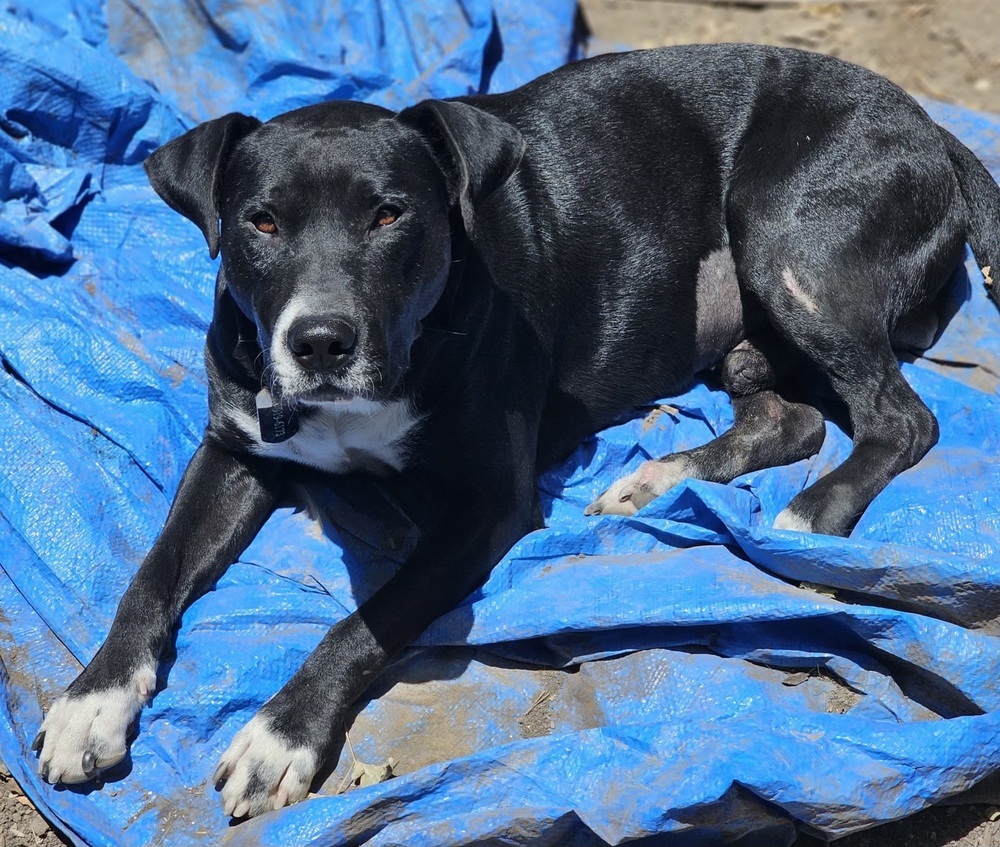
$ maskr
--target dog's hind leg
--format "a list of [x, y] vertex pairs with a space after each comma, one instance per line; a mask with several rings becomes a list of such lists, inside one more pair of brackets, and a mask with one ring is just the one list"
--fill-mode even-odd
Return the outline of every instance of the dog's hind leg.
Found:
[[[904, 379], [890, 342], [886, 303], [895, 293], [891, 287], [880, 287], [873, 282], [890, 277], [892, 271], [884, 269], [876, 276], [859, 276], [853, 281], [836, 263], [815, 258], [799, 258], [797, 268], [775, 266], [771, 259], [745, 272], [744, 279], [785, 339], [817, 366], [848, 411], [853, 432], [853, 449], [846, 461], [798, 495], [777, 517], [774, 528], [845, 536], [861, 514], [895, 476], [916, 464], [938, 440], [937, 420]], [[795, 250], [769, 250], [770, 255], [796, 256]]]
[[813, 331], [798, 323], [792, 331], [829, 380], [834, 391], [847, 406], [853, 431], [853, 449], [846, 461], [795, 497], [776, 519], [774, 528], [837, 535], [847, 535], [855, 521], [894, 477], [917, 463], [938, 440], [938, 425], [935, 417], [904, 379], [886, 334], [881, 337], [826, 327], [821, 331]]
[[753, 297], [783, 340], [813, 363], [848, 410], [854, 446], [846, 461], [795, 497], [775, 521], [775, 528], [846, 535], [863, 512], [894, 477], [917, 463], [938, 440], [938, 422], [903, 377], [891, 345], [893, 333], [901, 340], [928, 341], [933, 330], [928, 324], [920, 339], [906, 339], [908, 323], [938, 296], [962, 256], [967, 226], [953, 167], [945, 155], [938, 129], [910, 103], [902, 100], [875, 115], [858, 109], [844, 123], [818, 120], [811, 114], [770, 113], [750, 129], [738, 156], [727, 200], [727, 224], [741, 291]]
[[587, 507], [586, 514], [610, 514], [631, 515], [678, 483], [688, 478], [725, 483], [743, 474], [766, 467], [788, 464], [817, 453], [824, 439], [823, 417], [812, 407], [788, 401], [773, 390], [777, 379], [772, 365], [764, 351], [752, 341], [744, 341], [724, 358], [721, 371], [723, 385], [732, 397], [735, 421], [729, 431], [703, 446], [644, 463], [637, 471], [619, 480]]
[[836, 392], [847, 405], [854, 432], [854, 449], [845, 462], [795, 497], [776, 519], [775, 528], [839, 535], [848, 533], [856, 520], [885, 486], [898, 474], [916, 464], [938, 440], [938, 424], [932, 413], [904, 380], [887, 341], [879, 350], [856, 351], [856, 356], [841, 355], [824, 368]]

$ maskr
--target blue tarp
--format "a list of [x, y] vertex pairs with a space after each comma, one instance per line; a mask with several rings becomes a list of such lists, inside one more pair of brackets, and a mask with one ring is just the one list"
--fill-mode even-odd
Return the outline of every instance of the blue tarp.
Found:
[[[728, 486], [684, 483], [631, 519], [583, 517], [583, 508], [609, 481], [646, 458], [704, 443], [732, 423], [725, 395], [704, 384], [588, 441], [540, 480], [549, 525], [512, 549], [481, 590], [437, 623], [376, 684], [350, 727], [353, 746], [363, 761], [397, 760], [398, 779], [335, 796], [352, 761], [346, 751], [316, 798], [231, 828], [208, 780], [233, 735], [289, 677], [326, 630], [387, 578], [412, 540], [398, 514], [364, 489], [353, 502], [317, 502], [311, 514], [280, 511], [216, 588], [189, 609], [127, 762], [100, 788], [57, 789], [40, 782], [28, 747], [47, 705], [96, 652], [121, 594], [159, 529], [206, 418], [202, 344], [210, 313], [214, 271], [197, 228], [167, 209], [146, 185], [139, 163], [150, 151], [200, 120], [237, 108], [264, 117], [328, 97], [358, 97], [397, 107], [421, 98], [509, 88], [568, 59], [574, 52], [572, 2], [549, 0], [526, 7], [508, 0], [339, 0], [324, 9], [262, 4], [14, 0], [0, 16], [0, 669], [0, 756], [42, 811], [80, 845], [597, 844], [669, 833], [659, 844], [714, 844], [744, 836], [780, 846], [802, 829], [830, 838], [908, 814], [973, 785], [1000, 765], [1000, 411], [1000, 322], [973, 263], [953, 280], [954, 319], [938, 345], [902, 370], [941, 422], [941, 443], [917, 467], [897, 478], [869, 509], [849, 540], [773, 531], [769, 522], [797, 491], [845, 457], [850, 442], [832, 423], [818, 457], [745, 476]], [[1000, 120], [952, 108], [932, 109], [1000, 173]]]

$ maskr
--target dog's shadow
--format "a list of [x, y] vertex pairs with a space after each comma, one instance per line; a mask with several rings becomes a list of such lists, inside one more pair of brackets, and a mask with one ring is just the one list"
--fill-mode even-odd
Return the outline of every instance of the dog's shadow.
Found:
[[[463, 646], [475, 621], [473, 605], [481, 590], [477, 588], [458, 608], [446, 611], [446, 632], [440, 639], [448, 646], [432, 646], [407, 649], [384, 669], [346, 715], [345, 726], [334, 729], [335, 747], [314, 780], [312, 789], [327, 794], [349, 786], [355, 751], [345, 743], [349, 732], [359, 760], [384, 760], [391, 755], [398, 758], [406, 771], [412, 769], [414, 756], [423, 764], [452, 756], [443, 748], [470, 753], [468, 732], [459, 738], [437, 726], [441, 704], [435, 701], [444, 692], [453, 697], [452, 682], [465, 687], [464, 677], [473, 661], [488, 667], [501, 660], [482, 648]], [[375, 477], [359, 474], [334, 479], [318, 474], [304, 476], [295, 491], [295, 506], [308, 514], [340, 554], [350, 580], [351, 598], [337, 597], [342, 605], [360, 607], [406, 563], [426, 528], [437, 524], [442, 517], [433, 501], [402, 477]], [[456, 526], [454, 532], [472, 531], [470, 527]], [[375, 745], [365, 743], [366, 735], [378, 740]], [[425, 709], [415, 702], [427, 701]], [[525, 662], [523, 669], [535, 668]]]

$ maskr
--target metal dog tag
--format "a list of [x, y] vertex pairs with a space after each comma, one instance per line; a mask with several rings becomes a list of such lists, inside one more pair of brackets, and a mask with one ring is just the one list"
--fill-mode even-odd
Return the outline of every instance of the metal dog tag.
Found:
[[269, 389], [264, 388], [257, 394], [255, 400], [261, 440], [266, 443], [281, 443], [292, 437], [298, 430], [299, 424], [297, 411], [293, 406], [274, 405]]

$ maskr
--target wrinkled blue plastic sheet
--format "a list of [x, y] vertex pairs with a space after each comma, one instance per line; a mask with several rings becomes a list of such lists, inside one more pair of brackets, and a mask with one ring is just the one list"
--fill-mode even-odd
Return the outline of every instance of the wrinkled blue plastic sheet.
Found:
[[[610, 844], [660, 834], [657, 843], [714, 844], [744, 836], [771, 845], [789, 843], [799, 829], [831, 837], [911, 813], [974, 785], [1000, 765], [1000, 463], [1000, 322], [973, 263], [953, 281], [954, 319], [934, 349], [902, 370], [941, 422], [941, 443], [917, 467], [897, 478], [867, 512], [849, 540], [776, 532], [769, 523], [797, 491], [845, 457], [850, 442], [832, 423], [821, 453], [809, 461], [747, 475], [729, 486], [684, 483], [632, 519], [583, 517], [583, 506], [615, 477], [647, 458], [703, 443], [731, 425], [725, 395], [704, 384], [590, 440], [540, 480], [549, 527], [522, 540], [475, 595], [443, 618], [378, 681], [351, 724], [351, 740], [360, 760], [397, 760], [397, 780], [335, 796], [352, 761], [346, 751], [314, 799], [231, 828], [208, 780], [234, 733], [299, 665], [329, 626], [346, 615], [397, 567], [413, 536], [394, 508], [363, 488], [350, 503], [315, 495], [311, 511], [280, 511], [216, 588], [189, 609], [127, 762], [100, 788], [55, 789], [39, 781], [29, 746], [47, 705], [96, 652], [122, 592], [157, 532], [207, 416], [201, 345], [209, 316], [214, 272], [199, 232], [154, 197], [137, 166], [148, 152], [199, 120], [237, 108], [264, 116], [329, 97], [361, 97], [396, 107], [420, 98], [510, 87], [562, 62], [574, 52], [572, 3], [549, 0], [528, 13], [511, 1], [342, 2], [304, 12], [231, 4], [100, 4], [35, 0], [0, 16], [0, 649], [4, 685], [0, 713], [0, 755], [34, 802], [78, 845]], [[1000, 120], [956, 109], [932, 107], [999, 173]]]

